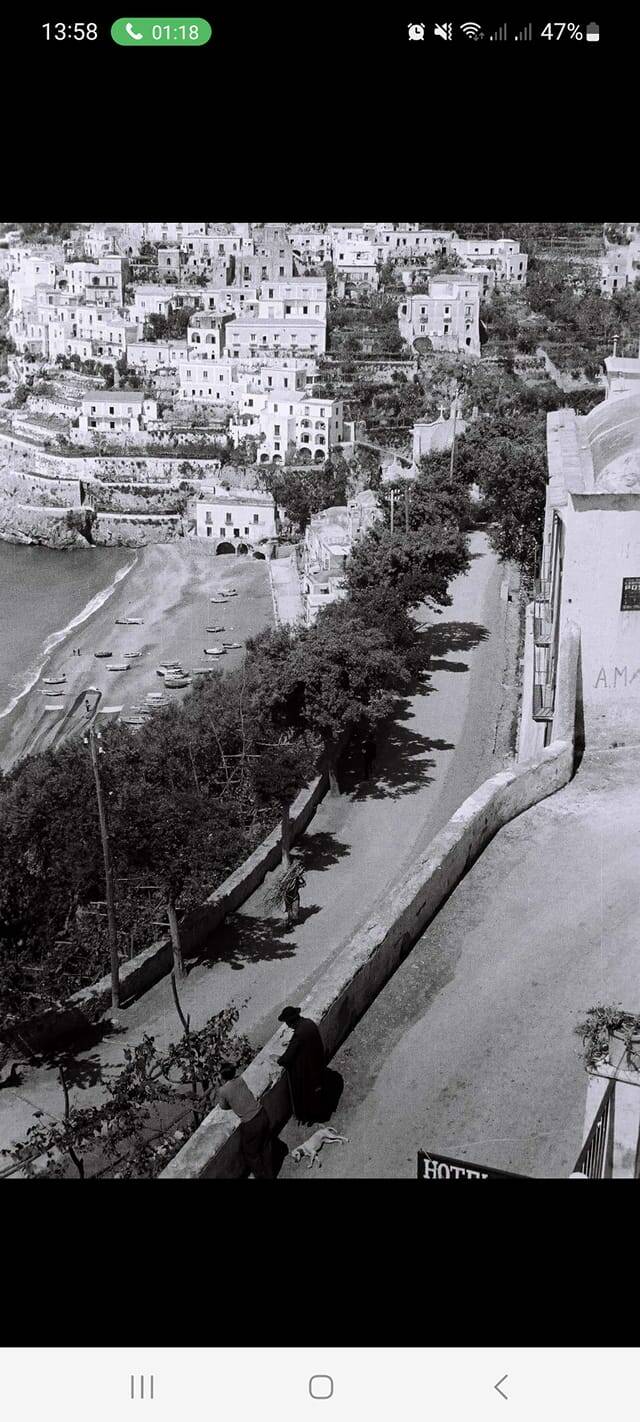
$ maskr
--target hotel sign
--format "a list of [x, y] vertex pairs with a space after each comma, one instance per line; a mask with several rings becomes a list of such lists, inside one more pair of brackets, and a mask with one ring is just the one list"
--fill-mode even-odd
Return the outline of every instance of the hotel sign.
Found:
[[623, 578], [622, 589], [621, 610], [640, 610], [640, 577]]
[[441, 1155], [436, 1156], [421, 1150], [418, 1154], [418, 1179], [441, 1179], [474, 1178], [479, 1179], [506, 1178], [530, 1178], [511, 1172], [507, 1172]]

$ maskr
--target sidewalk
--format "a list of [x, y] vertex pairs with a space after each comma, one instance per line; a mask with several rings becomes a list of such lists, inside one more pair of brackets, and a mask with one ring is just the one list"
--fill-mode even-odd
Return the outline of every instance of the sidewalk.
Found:
[[[270, 879], [217, 932], [211, 944], [211, 957], [193, 968], [179, 993], [195, 1029], [231, 1000], [242, 1006], [239, 1025], [258, 1049], [275, 1029], [278, 1014], [286, 1001], [299, 1002], [421, 848], [428, 843], [467, 795], [496, 770], [495, 731], [502, 697], [506, 604], [500, 600], [501, 571], [482, 534], [471, 537], [472, 558], [469, 573], [452, 584], [453, 605], [427, 623], [431, 654], [429, 672], [412, 696], [407, 696], [401, 716], [379, 739], [378, 759], [370, 782], [362, 782], [360, 764], [348, 761], [341, 771], [341, 796], [324, 799], [300, 844], [307, 869], [301, 920], [292, 931], [284, 930], [281, 919], [265, 914], [264, 898]], [[100, 1098], [102, 1076], [122, 1061], [123, 1047], [136, 1045], [146, 1032], [165, 1046], [181, 1034], [168, 980], [164, 980], [122, 1014], [126, 1027], [122, 1034], [106, 1038], [91, 1051], [80, 1055], [72, 1097], [86, 1105]], [[7, 1146], [29, 1128], [34, 1108], [60, 1113], [61, 1094], [55, 1069], [25, 1069], [23, 1086], [2, 1092], [0, 1099], [0, 1146]]]
[[296, 568], [295, 553], [291, 553], [287, 558], [268, 560], [268, 566], [277, 625], [291, 624], [305, 619], [300, 580]]

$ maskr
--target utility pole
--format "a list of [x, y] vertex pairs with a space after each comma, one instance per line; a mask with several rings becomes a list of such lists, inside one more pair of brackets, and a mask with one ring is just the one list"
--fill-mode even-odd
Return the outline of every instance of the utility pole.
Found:
[[95, 783], [104, 863], [106, 896], [110, 950], [112, 1007], [119, 1008], [120, 1004], [119, 967], [113, 874], [105, 804], [98, 760], [98, 755], [103, 752], [96, 747], [96, 739], [94, 729], [90, 725], [87, 738], [90, 750]]
[[450, 479], [453, 479], [454, 466], [455, 448], [457, 413], [458, 389], [458, 384], [456, 383], [454, 398], [453, 434], [450, 463]]
[[407, 535], [409, 532], [409, 487], [408, 482], [405, 483], [404, 494], [405, 520], [405, 531]]
[[392, 488], [390, 492], [390, 530], [391, 536], [393, 536], [394, 530], [394, 504], [395, 490]]

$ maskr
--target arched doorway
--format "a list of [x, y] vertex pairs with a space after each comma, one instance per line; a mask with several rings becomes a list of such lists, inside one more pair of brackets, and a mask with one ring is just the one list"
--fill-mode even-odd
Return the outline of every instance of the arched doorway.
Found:
[[231, 543], [226, 542], [222, 542], [217, 545], [216, 551], [216, 555], [232, 554], [236, 553], [234, 547]]
[[247, 555], [249, 550], [246, 544], [242, 543], [238, 543], [236, 550], [236, 555]]

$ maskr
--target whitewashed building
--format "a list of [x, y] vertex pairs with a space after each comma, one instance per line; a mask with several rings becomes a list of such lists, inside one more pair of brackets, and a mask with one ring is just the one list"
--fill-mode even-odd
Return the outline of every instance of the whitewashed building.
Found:
[[463, 352], [474, 355], [480, 355], [479, 312], [480, 291], [478, 283], [467, 279], [464, 273], [454, 273], [430, 278], [428, 292], [408, 295], [399, 305], [398, 314], [400, 333], [403, 339], [410, 344], [422, 337], [428, 338], [436, 351]]
[[213, 491], [209, 490], [196, 506], [196, 535], [209, 541], [217, 554], [246, 554], [251, 548], [277, 536], [278, 529], [277, 512], [274, 499], [270, 493], [258, 490], [226, 489], [222, 486], [216, 486]]

